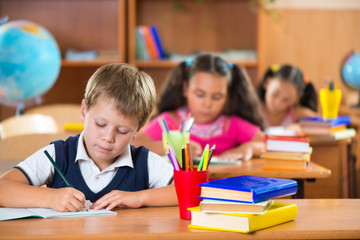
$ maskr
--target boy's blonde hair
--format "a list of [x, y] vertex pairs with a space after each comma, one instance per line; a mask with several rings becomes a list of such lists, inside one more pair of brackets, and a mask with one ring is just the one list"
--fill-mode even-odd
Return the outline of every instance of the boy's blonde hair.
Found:
[[117, 109], [125, 115], [128, 116], [135, 116], [139, 122], [139, 127], [143, 126], [151, 113], [155, 103], [156, 95], [156, 90], [152, 78], [146, 73], [128, 64], [114, 63], [115, 64], [110, 64], [100, 67], [90, 78], [87, 84], [85, 92], [85, 101], [87, 110], [94, 106], [100, 97], [105, 97], [114, 100]]

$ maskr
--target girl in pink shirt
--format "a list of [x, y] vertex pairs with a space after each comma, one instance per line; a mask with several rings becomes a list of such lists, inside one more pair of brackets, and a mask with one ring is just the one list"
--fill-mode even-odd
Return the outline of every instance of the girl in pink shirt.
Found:
[[260, 113], [258, 100], [255, 92], [243, 69], [229, 63], [216, 55], [204, 53], [199, 55], [194, 59], [182, 62], [172, 71], [164, 86], [157, 105], [157, 116], [139, 132], [133, 144], [146, 146], [155, 153], [164, 154], [162, 139], [162, 129], [157, 118], [165, 118], [171, 130], [179, 129], [180, 123], [190, 112], [195, 121], [190, 131], [190, 142], [192, 153], [199, 156], [206, 144], [212, 145], [216, 143], [215, 155], [224, 160], [233, 161], [242, 159], [247, 161], [254, 155], [259, 155], [264, 146], [263, 141], [263, 119]]

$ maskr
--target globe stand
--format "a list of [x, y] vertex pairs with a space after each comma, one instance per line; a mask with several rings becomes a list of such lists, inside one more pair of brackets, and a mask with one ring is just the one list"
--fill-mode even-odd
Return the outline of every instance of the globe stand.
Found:
[[25, 104], [21, 102], [21, 103], [18, 104], [16, 110], [16, 116], [23, 115], [25, 111]]

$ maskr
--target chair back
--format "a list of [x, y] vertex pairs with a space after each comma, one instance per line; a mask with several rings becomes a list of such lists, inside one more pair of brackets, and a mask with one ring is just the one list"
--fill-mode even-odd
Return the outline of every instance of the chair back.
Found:
[[40, 114], [25, 114], [23, 115], [19, 115], [8, 118], [4, 120], [0, 123], [0, 139], [4, 139], [13, 136], [29, 134], [36, 133], [57, 133], [58, 129], [57, 125], [55, 121], [51, 116]]
[[[45, 134], [37, 133], [30, 134], [13, 136], [0, 140], [0, 169], [3, 161], [17, 161], [16, 163], [25, 159], [37, 151], [44, 147], [48, 145], [53, 141], [58, 140], [66, 140], [70, 135], [65, 133]], [[6, 166], [7, 170], [14, 166]]]
[[44, 105], [27, 109], [25, 110], [25, 114], [43, 114], [51, 116], [56, 122], [58, 129], [59, 132], [65, 132], [66, 130], [64, 126], [69, 123], [80, 123], [81, 121], [81, 109], [80, 104], [47, 104], [49, 105]]

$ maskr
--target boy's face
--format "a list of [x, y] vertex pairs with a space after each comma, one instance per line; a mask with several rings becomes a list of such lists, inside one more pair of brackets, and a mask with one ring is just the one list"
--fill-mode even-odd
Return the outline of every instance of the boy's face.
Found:
[[112, 164], [118, 156], [124, 152], [130, 142], [135, 136], [139, 127], [137, 117], [129, 117], [124, 115], [118, 110], [117, 110], [113, 100], [104, 97], [100, 97], [95, 105], [94, 105], [88, 110], [86, 110], [85, 100], [82, 101], [81, 108], [82, 119], [84, 122], [84, 143], [87, 153], [89, 156], [101, 170]]

